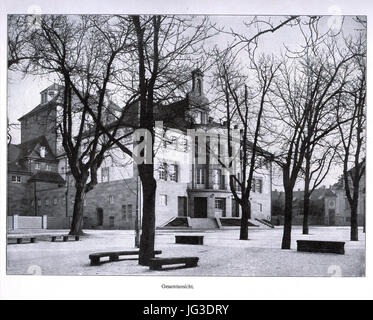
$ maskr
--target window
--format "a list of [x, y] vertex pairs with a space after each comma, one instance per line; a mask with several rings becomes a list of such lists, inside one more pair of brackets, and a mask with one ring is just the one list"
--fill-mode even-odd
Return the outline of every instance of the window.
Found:
[[256, 180], [254, 177], [252, 180], [251, 190], [252, 192], [256, 192]]
[[37, 204], [40, 208], [41, 204], [41, 200], [39, 198], [37, 201]]
[[53, 200], [53, 204], [56, 205], [57, 205], [58, 201], [58, 198], [55, 197]]
[[167, 195], [161, 194], [160, 195], [160, 205], [163, 206], [167, 206]]
[[197, 169], [197, 184], [205, 184], [205, 169], [201, 168]]
[[101, 182], [109, 182], [109, 167], [105, 167], [101, 169]]
[[213, 172], [213, 183], [216, 185], [220, 186], [221, 182], [221, 170], [219, 169], [215, 169]]
[[45, 199], [45, 205], [48, 206], [49, 206], [49, 202], [50, 204], [49, 199]]
[[167, 165], [166, 163], [162, 163], [162, 165], [161, 163], [158, 170], [159, 172], [159, 180], [163, 180], [166, 181], [167, 179]]
[[46, 148], [42, 146], [41, 146], [39, 151], [40, 155], [41, 158], [45, 158], [46, 150]]
[[184, 152], [187, 152], [188, 150], [188, 141], [185, 137], [183, 142]]
[[215, 208], [218, 209], [224, 210], [225, 208], [225, 199], [223, 198], [215, 198]]
[[12, 176], [12, 182], [15, 183], [21, 183], [21, 176]]
[[109, 204], [114, 204], [114, 196], [113, 195], [109, 195]]
[[262, 203], [258, 203], [258, 208], [259, 212], [262, 212], [263, 206], [262, 208]]
[[127, 209], [128, 215], [128, 219], [131, 220], [132, 220], [132, 204], [128, 204]]
[[170, 175], [170, 180], [173, 181], [177, 182], [178, 180], [178, 165], [174, 164], [172, 164], [171, 166], [170, 164], [169, 177]]
[[110, 216], [109, 219], [109, 227], [113, 228], [115, 224], [115, 223], [114, 220], [115, 222], [115, 217], [114, 216]]
[[46, 167], [46, 171], [51, 171], [51, 165], [47, 164]]
[[125, 220], [127, 219], [127, 207], [126, 205], [122, 205], [122, 219]]
[[256, 190], [258, 193], [262, 193], [263, 192], [262, 188], [263, 190], [263, 183], [262, 179], [256, 179]]
[[40, 170], [41, 166], [40, 167], [40, 163], [36, 162], [35, 164], [35, 168], [36, 170]]
[[30, 205], [30, 207], [34, 207], [34, 202], [35, 201], [31, 200]]

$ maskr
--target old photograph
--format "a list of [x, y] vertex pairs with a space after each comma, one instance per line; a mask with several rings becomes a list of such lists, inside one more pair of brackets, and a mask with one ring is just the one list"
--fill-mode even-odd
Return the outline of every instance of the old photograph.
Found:
[[304, 277], [365, 277], [366, 163], [367, 17], [360, 15], [299, 15], [73, 14], [44, 13], [36, 4], [26, 14], [7, 14], [7, 104], [6, 275], [101, 276], [105, 275], [126, 276]]

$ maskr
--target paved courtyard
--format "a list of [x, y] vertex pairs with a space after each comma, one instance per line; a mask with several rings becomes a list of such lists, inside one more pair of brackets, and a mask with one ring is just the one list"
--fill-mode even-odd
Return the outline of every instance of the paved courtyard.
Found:
[[[326, 277], [334, 275], [349, 276], [365, 276], [365, 234], [359, 229], [359, 242], [349, 242], [349, 227], [311, 227], [309, 236], [302, 235], [300, 226], [293, 228], [292, 250], [281, 250], [282, 226], [274, 229], [249, 228], [249, 241], [238, 241], [239, 229], [197, 232], [205, 234], [205, 242], [204, 246], [175, 244], [175, 235], [178, 231], [156, 231], [156, 248], [163, 251], [162, 257], [181, 256], [197, 256], [201, 258], [197, 268], [162, 271], [150, 271], [148, 267], [139, 266], [137, 260], [123, 260], [105, 263], [99, 266], [90, 266], [88, 257], [90, 253], [105, 251], [125, 250], [134, 248], [134, 232], [123, 230], [86, 230], [87, 235], [78, 242], [73, 241], [63, 242], [38, 241], [37, 243], [9, 244], [7, 248], [7, 274], [14, 274], [74, 275], [157, 275], [174, 276], [178, 275], [189, 276], [319, 276]], [[309, 253], [301, 253], [296, 251], [296, 243], [298, 239], [333, 240], [345, 241], [346, 255]], [[47, 230], [49, 235], [52, 230]]]

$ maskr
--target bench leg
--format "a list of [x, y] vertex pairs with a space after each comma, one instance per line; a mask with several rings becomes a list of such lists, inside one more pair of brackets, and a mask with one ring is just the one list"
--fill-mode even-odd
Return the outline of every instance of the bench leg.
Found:
[[197, 267], [197, 262], [189, 262], [191, 263], [186, 263], [185, 266], [185, 268], [188, 268]]
[[118, 261], [119, 260], [119, 256], [117, 255], [110, 255], [109, 257], [109, 261]]
[[35, 243], [36, 242], [36, 238], [31, 238], [30, 241], [31, 243]]
[[55, 242], [56, 240], [56, 236], [52, 236], [51, 238], [51, 242]]
[[98, 257], [94, 257], [90, 258], [91, 262], [91, 266], [95, 266], [100, 265], [100, 258]]
[[22, 244], [22, 238], [18, 238], [17, 240], [17, 244]]
[[75, 241], [79, 241], [79, 236], [75, 236]]
[[68, 241], [68, 236], [63, 236], [63, 240], [64, 242]]

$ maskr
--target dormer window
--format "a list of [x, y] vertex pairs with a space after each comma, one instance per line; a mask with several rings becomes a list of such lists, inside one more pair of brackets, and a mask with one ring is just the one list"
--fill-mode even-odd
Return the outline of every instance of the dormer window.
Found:
[[41, 148], [40, 146], [40, 156], [41, 158], [45, 158], [46, 150], [46, 148], [42, 146]]

